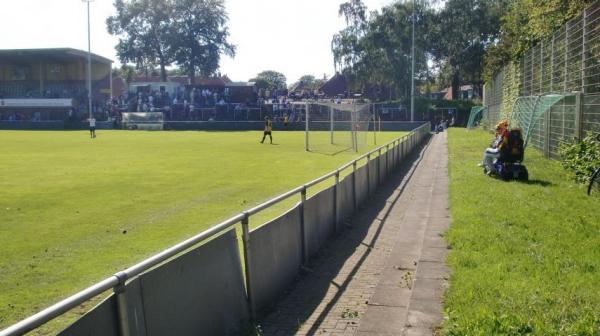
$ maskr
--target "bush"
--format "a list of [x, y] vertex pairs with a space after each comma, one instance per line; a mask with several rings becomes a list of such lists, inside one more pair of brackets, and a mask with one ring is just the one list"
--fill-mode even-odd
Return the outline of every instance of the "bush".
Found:
[[563, 143], [559, 148], [559, 154], [561, 157], [563, 167], [572, 173], [574, 180], [580, 183], [588, 182], [591, 175], [600, 165], [600, 135], [595, 135], [591, 132], [588, 132], [586, 136], [581, 140], [575, 139], [570, 143]]

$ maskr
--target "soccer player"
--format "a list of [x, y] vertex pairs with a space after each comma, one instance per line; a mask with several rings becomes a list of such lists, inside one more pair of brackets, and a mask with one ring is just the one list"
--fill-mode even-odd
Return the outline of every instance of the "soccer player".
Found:
[[269, 116], [266, 116], [265, 119], [265, 125], [264, 130], [263, 137], [260, 143], [264, 143], [264, 141], [267, 135], [268, 135], [270, 139], [270, 143], [272, 144], [272, 122]]
[[93, 117], [89, 118], [89, 126], [90, 136], [91, 138], [95, 138], [96, 136], [95, 129], [96, 125], [96, 121], [94, 117], [92, 116]]

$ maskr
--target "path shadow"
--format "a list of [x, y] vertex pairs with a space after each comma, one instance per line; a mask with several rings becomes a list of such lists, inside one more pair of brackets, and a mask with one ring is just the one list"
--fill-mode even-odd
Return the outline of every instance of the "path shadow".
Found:
[[[316, 335], [322, 327], [322, 324], [336, 304], [340, 299], [375, 247], [392, 209], [404, 192], [432, 139], [431, 136], [421, 149], [405, 158], [397, 171], [389, 175], [387, 180], [382, 184], [378, 188], [362, 208], [358, 209], [352, 218], [346, 222], [346, 229], [331, 239], [307, 265], [308, 271], [304, 271], [284, 295], [273, 306], [270, 312], [266, 312], [258, 321], [265, 335], [275, 334], [277, 330], [273, 327], [286, 325], [287, 332], [295, 333], [322, 303], [326, 303], [308, 331], [306, 335]], [[345, 264], [350, 261], [350, 257], [356, 258], [356, 250], [361, 244], [367, 247], [357, 260], [353, 262], [351, 270], [347, 273], [340, 273]], [[338, 290], [332, 298], [325, 298], [330, 286], [335, 286]], [[365, 240], [369, 231], [373, 225], [378, 225], [372, 239]], [[341, 275], [344, 281], [339, 283], [334, 280]], [[386, 206], [389, 206], [385, 214], [380, 213]], [[393, 200], [389, 198], [397, 192]]]

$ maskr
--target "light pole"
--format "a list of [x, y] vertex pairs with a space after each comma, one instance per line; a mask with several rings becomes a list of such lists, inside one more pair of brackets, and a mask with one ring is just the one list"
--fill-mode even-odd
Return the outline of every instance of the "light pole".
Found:
[[90, 120], [93, 116], [92, 111], [92, 99], [91, 78], [92, 74], [91, 73], [91, 48], [90, 25], [90, 2], [92, 2], [95, 0], [81, 0], [87, 3], [87, 21], [88, 43], [88, 53], [87, 76], [87, 80], [88, 102], [89, 116]]
[[412, 17], [412, 36], [411, 59], [412, 64], [411, 75], [411, 122], [415, 121], [414, 120], [414, 101], [415, 89], [414, 85], [415, 67], [415, 0], [413, 0]]

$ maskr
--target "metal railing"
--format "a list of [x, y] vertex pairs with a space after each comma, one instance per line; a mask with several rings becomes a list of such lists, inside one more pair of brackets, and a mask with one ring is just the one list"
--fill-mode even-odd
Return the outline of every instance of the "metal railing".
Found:
[[[232, 217], [202, 232], [103, 280], [33, 315], [1, 331], [0, 336], [7, 336], [22, 335], [37, 328], [83, 303], [111, 289], [115, 293], [117, 304], [117, 318], [121, 335], [125, 336], [129, 335], [129, 320], [127, 314], [127, 299], [125, 289], [126, 282], [164, 262], [211, 238], [239, 223], [241, 223], [243, 247], [243, 260], [246, 274], [245, 279], [246, 283], [247, 299], [251, 303], [252, 299], [250, 282], [252, 269], [250, 263], [250, 233], [249, 220], [251, 216], [256, 214], [291, 197], [300, 195], [300, 210], [306, 201], [307, 189], [334, 177], [334, 197], [336, 197], [341, 173], [345, 170], [351, 168], [355, 173], [360, 161], [366, 160], [367, 175], [377, 173], [377, 181], [381, 184], [380, 169], [378, 165], [375, 172], [369, 172], [369, 162], [384, 154], [391, 153], [393, 164], [399, 164], [404, 156], [417, 147], [430, 131], [430, 123], [424, 123], [411, 132], [387, 144], [374, 149], [347, 163], [335, 170], [303, 185], [293, 189]], [[306, 239], [303, 239], [302, 254], [305, 263], [308, 259], [308, 254], [306, 244]], [[353, 208], [357, 209], [357, 194], [353, 192]], [[370, 185], [370, 179], [367, 179], [369, 194], [375, 186]], [[334, 205], [334, 219], [339, 220], [336, 215], [337, 205]], [[255, 312], [250, 308], [250, 315], [254, 318]], [[356, 188], [356, 181], [353, 181], [353, 191]], [[386, 168], [389, 163], [385, 160]]]

